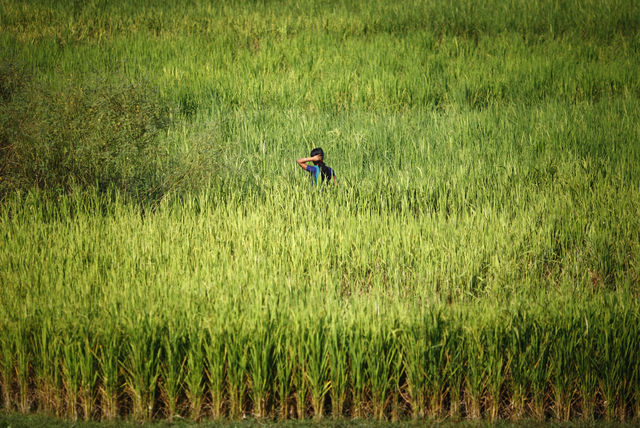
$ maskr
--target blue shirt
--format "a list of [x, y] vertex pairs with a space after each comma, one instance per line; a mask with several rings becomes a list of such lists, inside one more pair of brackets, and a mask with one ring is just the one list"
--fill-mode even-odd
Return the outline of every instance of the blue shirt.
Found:
[[[310, 174], [310, 176], [314, 184], [316, 184], [318, 176], [322, 176], [322, 182], [326, 181], [327, 177], [326, 175], [323, 175], [321, 171], [319, 166], [315, 166], [307, 165], [307, 170]], [[328, 176], [329, 180], [333, 179], [336, 175], [333, 169], [327, 166], [326, 168], [328, 171], [330, 175]]]

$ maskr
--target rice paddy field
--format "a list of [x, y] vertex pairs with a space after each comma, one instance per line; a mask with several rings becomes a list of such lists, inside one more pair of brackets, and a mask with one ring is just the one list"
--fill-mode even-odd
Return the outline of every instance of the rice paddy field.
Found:
[[[125, 0], [76, 2], [0, 0], [0, 404], [5, 412], [42, 413], [66, 419], [151, 421], [156, 419], [225, 420], [429, 420], [640, 421], [640, 3], [626, 0], [190, 1]], [[320, 145], [339, 182], [333, 186], [313, 186], [295, 161]]]

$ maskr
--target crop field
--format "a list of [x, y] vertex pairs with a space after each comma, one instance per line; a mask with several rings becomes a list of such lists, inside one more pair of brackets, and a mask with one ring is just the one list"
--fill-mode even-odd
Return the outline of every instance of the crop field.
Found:
[[[6, 412], [43, 413], [72, 420], [243, 419], [461, 420], [640, 421], [640, 2], [625, 0], [204, 1], [106, 1], [0, 0], [0, 405]], [[337, 185], [314, 185], [295, 162], [320, 145], [337, 176]]]

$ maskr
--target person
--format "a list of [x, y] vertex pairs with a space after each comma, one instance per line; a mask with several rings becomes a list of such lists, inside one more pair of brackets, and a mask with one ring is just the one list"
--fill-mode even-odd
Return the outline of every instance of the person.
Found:
[[[297, 160], [298, 165], [305, 171], [309, 172], [313, 183], [316, 184], [320, 180], [322, 184], [330, 182], [335, 183], [336, 177], [334, 170], [328, 166], [324, 164], [324, 153], [322, 149], [318, 147], [313, 149], [310, 154], [310, 157], [306, 158], [301, 158]], [[308, 162], [312, 162], [314, 165], [307, 165]]]

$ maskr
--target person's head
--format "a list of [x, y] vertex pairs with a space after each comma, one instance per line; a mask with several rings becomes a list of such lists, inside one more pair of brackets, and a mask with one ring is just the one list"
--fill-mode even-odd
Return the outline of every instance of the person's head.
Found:
[[321, 159], [319, 162], [315, 161], [313, 162], [315, 165], [323, 163], [324, 153], [322, 149], [323, 148], [318, 147], [313, 149], [310, 154], [310, 157], [314, 157], [318, 155], [322, 156], [321, 157]]

